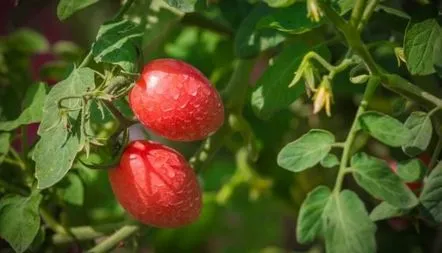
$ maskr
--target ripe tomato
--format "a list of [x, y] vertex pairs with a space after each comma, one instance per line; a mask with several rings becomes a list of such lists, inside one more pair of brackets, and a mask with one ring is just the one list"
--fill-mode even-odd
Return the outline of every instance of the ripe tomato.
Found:
[[176, 151], [159, 143], [143, 140], [132, 142], [125, 148], [118, 167], [109, 171], [109, 177], [112, 188], [115, 195], [120, 204], [136, 219], [145, 224], [157, 227], [170, 228], [183, 226], [193, 222], [199, 217], [202, 205], [201, 190], [197, 181], [196, 175], [183, 156]]
[[198, 70], [192, 66], [182, 61], [171, 59], [158, 59], [152, 61], [145, 66], [139, 79], [129, 95], [129, 103], [131, 108], [136, 116], [143, 125], [159, 135], [171, 140], [182, 141], [192, 141], [204, 139], [209, 135], [219, 129], [224, 120], [224, 107], [220, 96], [216, 89], [212, 87], [208, 79]]

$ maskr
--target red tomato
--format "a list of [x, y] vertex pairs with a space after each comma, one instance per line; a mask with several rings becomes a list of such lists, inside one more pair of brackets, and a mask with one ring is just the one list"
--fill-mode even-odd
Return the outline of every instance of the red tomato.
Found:
[[157, 227], [172, 228], [183, 226], [191, 223], [198, 219], [201, 210], [202, 202], [202, 195], [201, 190], [198, 184], [196, 175], [183, 156], [176, 151], [159, 143], [143, 140], [132, 142], [127, 146], [121, 158], [119, 167], [109, 171], [109, 177], [113, 191], [118, 201], [125, 209], [129, 213], [136, 219], [145, 224]]
[[129, 103], [131, 108], [136, 116], [143, 125], [159, 135], [171, 140], [182, 141], [192, 141], [204, 139], [209, 135], [219, 129], [223, 123], [224, 119], [224, 107], [220, 96], [216, 89], [212, 87], [208, 79], [198, 70], [192, 66], [182, 61], [171, 59], [157, 59], [149, 63], [145, 66], [140, 78], [129, 94]]

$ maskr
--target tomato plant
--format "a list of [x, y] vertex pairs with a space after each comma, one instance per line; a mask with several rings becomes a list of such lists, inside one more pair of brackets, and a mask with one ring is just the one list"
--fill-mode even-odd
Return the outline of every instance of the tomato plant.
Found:
[[11, 1], [0, 3], [0, 247], [2, 252], [230, 252], [316, 252], [339, 253], [409, 252], [442, 252], [442, 190], [442, 164], [440, 160], [442, 147], [442, 38], [440, 1], [346, 0], [179, 0], [87, 0]]

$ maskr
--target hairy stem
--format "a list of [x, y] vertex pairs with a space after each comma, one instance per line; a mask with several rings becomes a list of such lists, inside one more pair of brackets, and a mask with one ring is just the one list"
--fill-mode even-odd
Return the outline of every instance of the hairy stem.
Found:
[[348, 172], [347, 166], [351, 153], [351, 149], [359, 127], [358, 122], [359, 116], [364, 112], [365, 112], [369, 102], [380, 82], [380, 78], [376, 76], [371, 76], [368, 82], [364, 93], [363, 98], [359, 106], [353, 122], [344, 144], [343, 154], [341, 158], [339, 170], [334, 189], [334, 193], [339, 193], [341, 189], [345, 174]]
[[366, 0], [356, 0], [356, 2], [353, 8], [352, 14], [351, 15], [351, 19], [350, 23], [355, 27], [357, 27], [363, 14]]
[[135, 225], [125, 225], [113, 234], [91, 249], [86, 252], [93, 253], [109, 252], [112, 249], [120, 242], [128, 238], [136, 233], [140, 228], [139, 226]]
[[[115, 223], [113, 224], [107, 224], [95, 226], [86, 226], [74, 227], [70, 228], [71, 233], [75, 235], [76, 239], [79, 241], [83, 241], [96, 239], [96, 238], [105, 236], [109, 233], [113, 232], [119, 228], [125, 225], [125, 223]], [[73, 242], [73, 238], [70, 236], [63, 233], [57, 233], [52, 236], [52, 242], [55, 244], [65, 244]]]

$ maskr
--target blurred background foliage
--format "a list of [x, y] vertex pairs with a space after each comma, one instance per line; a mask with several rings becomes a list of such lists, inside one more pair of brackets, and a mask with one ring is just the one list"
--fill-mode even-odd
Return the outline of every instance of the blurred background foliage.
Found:
[[[338, 76], [333, 87], [334, 93], [333, 117], [329, 118], [325, 114], [313, 115], [310, 100], [305, 96], [267, 120], [257, 119], [249, 103], [245, 103], [244, 114], [252, 127], [261, 148], [259, 159], [254, 164], [244, 160], [239, 152], [233, 155], [228, 145], [218, 153], [212, 163], [200, 175], [204, 191], [204, 206], [202, 216], [196, 224], [180, 229], [152, 229], [145, 231], [128, 243], [137, 246], [140, 252], [198, 252], [235, 253], [252, 252], [269, 253], [292, 252], [324, 252], [320, 242], [309, 245], [300, 245], [296, 242], [295, 229], [297, 212], [306, 194], [319, 184], [333, 185], [336, 169], [316, 168], [295, 174], [278, 167], [275, 158], [283, 145], [297, 138], [312, 128], [324, 128], [334, 133], [339, 141], [344, 138], [352, 121], [363, 87], [350, 83], [347, 71]], [[116, 12], [121, 4], [118, 0], [101, 1], [77, 13], [63, 23], [56, 18], [56, 0], [23, 0], [14, 8], [14, 1], [3, 0], [0, 4], [0, 35], [0, 120], [15, 119], [21, 111], [16, 101], [22, 101], [29, 85], [38, 80], [44, 80], [51, 84], [63, 79], [71, 68], [73, 62], [79, 62], [95, 37], [99, 26]], [[130, 18], [145, 25], [147, 31], [143, 39], [143, 61], [164, 57], [182, 59], [197, 67], [220, 89], [226, 85], [232, 73], [235, 60], [234, 33], [252, 9], [255, 1], [235, 0], [208, 1], [210, 7], [195, 14], [183, 14], [159, 1], [137, 0], [129, 13]], [[86, 168], [80, 164], [76, 164], [69, 177], [60, 182], [61, 188], [72, 191], [50, 190], [43, 201], [59, 211], [59, 219], [67, 226], [101, 225], [122, 222], [125, 213], [115, 200], [105, 172]], [[379, 223], [377, 235], [379, 252], [427, 252], [435, 247], [441, 248], [442, 232], [421, 224], [418, 230], [410, 223], [400, 225], [385, 221]], [[388, 71], [407, 75], [404, 66], [398, 67], [394, 53], [394, 43], [377, 43], [394, 37], [402, 38], [408, 20], [383, 12], [376, 12], [364, 32], [363, 37], [377, 61]], [[380, 90], [373, 105], [374, 109], [404, 119], [414, 106], [396, 95], [385, 90]], [[368, 141], [365, 151], [382, 158], [402, 159], [402, 153], [360, 135], [357, 143], [364, 144]], [[330, 27], [324, 26], [302, 35], [282, 34], [286, 43], [297, 40], [312, 41], [321, 41], [329, 39]], [[179, 150], [188, 157], [194, 153], [200, 143], [173, 143], [152, 135], [136, 125], [132, 130], [134, 136], [148, 136], [166, 143]], [[261, 53], [252, 72], [250, 85], [254, 86], [256, 81], [281, 47], [274, 47]], [[52, 248], [50, 240], [35, 242], [34, 252], [79, 252], [74, 246], [67, 244]], [[441, 95], [441, 87], [433, 75], [414, 79], [415, 84]], [[337, 43], [330, 43], [326, 50], [332, 63], [338, 61], [345, 51], [344, 45]], [[0, 178], [7, 178], [12, 184], [21, 175], [4, 162], [0, 167]], [[96, 128], [108, 133], [114, 127], [106, 117]], [[369, 210], [379, 202], [358, 190]], [[34, 143], [36, 126], [31, 125], [21, 130], [29, 131], [29, 143]], [[388, 5], [406, 9], [408, 5], [399, 1], [386, 1]], [[359, 189], [349, 178], [345, 183], [348, 188]], [[2, 252], [9, 252], [6, 242], [1, 242]], [[124, 245], [115, 252], [126, 252]], [[106, 159], [95, 153], [96, 159]], [[83, 205], [76, 204], [79, 197]], [[75, 192], [74, 196], [65, 193]], [[247, 175], [252, 171], [254, 176]]]

